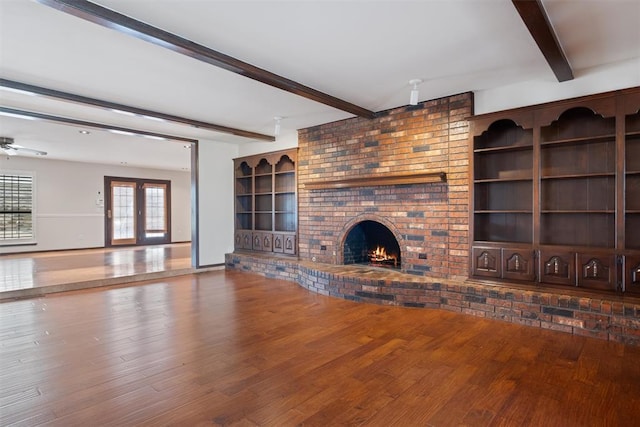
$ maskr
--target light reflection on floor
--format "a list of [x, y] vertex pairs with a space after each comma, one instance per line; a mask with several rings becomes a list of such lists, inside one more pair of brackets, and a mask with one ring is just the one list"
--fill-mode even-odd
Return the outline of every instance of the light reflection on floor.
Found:
[[116, 248], [107, 248], [65, 251], [44, 252], [23, 254], [8, 254], [0, 256], [0, 292], [12, 291], [87, 281], [92, 281], [150, 273], [187, 269], [191, 268], [191, 243], [177, 243], [179, 244]]
[[13, 290], [30, 288], [34, 286], [35, 264], [33, 258], [23, 258], [12, 260], [11, 261], [0, 258], [0, 290]]

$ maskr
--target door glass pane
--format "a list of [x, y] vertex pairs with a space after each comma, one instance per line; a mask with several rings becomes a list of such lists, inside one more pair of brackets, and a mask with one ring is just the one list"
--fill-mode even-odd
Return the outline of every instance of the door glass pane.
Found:
[[114, 185], [112, 192], [113, 228], [113, 240], [130, 239], [135, 238], [135, 197], [134, 192], [135, 188], [129, 185], [124, 186]]
[[145, 185], [144, 198], [145, 196], [145, 235], [147, 238], [152, 237], [162, 237], [166, 232], [167, 225], [166, 216], [165, 189], [164, 185]]

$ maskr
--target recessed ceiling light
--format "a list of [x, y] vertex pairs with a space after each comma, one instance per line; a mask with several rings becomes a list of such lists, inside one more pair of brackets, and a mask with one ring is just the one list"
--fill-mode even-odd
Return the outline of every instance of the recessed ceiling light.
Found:
[[112, 133], [123, 135], [129, 135], [131, 136], [136, 135], [135, 133], [131, 132], [123, 131], [119, 130], [109, 129], [108, 131]]
[[144, 115], [142, 117], [146, 119], [157, 121], [161, 121], [162, 122], [166, 121], [165, 119], [157, 117]]
[[0, 111], [0, 115], [17, 118], [29, 120], [37, 120], [38, 118], [25, 115]]
[[24, 90], [12, 88], [10, 87], [0, 86], [0, 89], [10, 92], [16, 93], [24, 95], [32, 96], [36, 96], [37, 95], [36, 93]]
[[87, 130], [80, 130], [78, 131], [80, 134], [87, 135], [91, 133], [91, 132]]
[[136, 114], [131, 112], [115, 109], [110, 109], [110, 111], [120, 114], [131, 116], [135, 116]]

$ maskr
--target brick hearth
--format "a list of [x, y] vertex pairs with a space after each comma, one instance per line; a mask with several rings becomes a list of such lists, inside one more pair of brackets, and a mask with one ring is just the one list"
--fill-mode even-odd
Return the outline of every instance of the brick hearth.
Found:
[[310, 262], [258, 254], [226, 254], [226, 268], [259, 274], [271, 278], [292, 281], [309, 290], [320, 294], [360, 302], [416, 308], [440, 309], [547, 329], [636, 345], [640, 345], [640, 304], [626, 301], [620, 298], [601, 297], [587, 294], [579, 295], [569, 295], [558, 290], [533, 290], [515, 285], [494, 285], [485, 283], [424, 277], [373, 267], [336, 265]]

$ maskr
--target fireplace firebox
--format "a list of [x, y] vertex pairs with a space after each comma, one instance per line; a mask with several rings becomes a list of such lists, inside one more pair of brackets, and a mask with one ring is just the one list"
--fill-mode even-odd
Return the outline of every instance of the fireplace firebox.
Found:
[[365, 220], [356, 224], [347, 234], [344, 244], [344, 264], [359, 264], [390, 268], [397, 269], [401, 269], [401, 251], [397, 240], [392, 232], [384, 225], [378, 222], [369, 220]]

